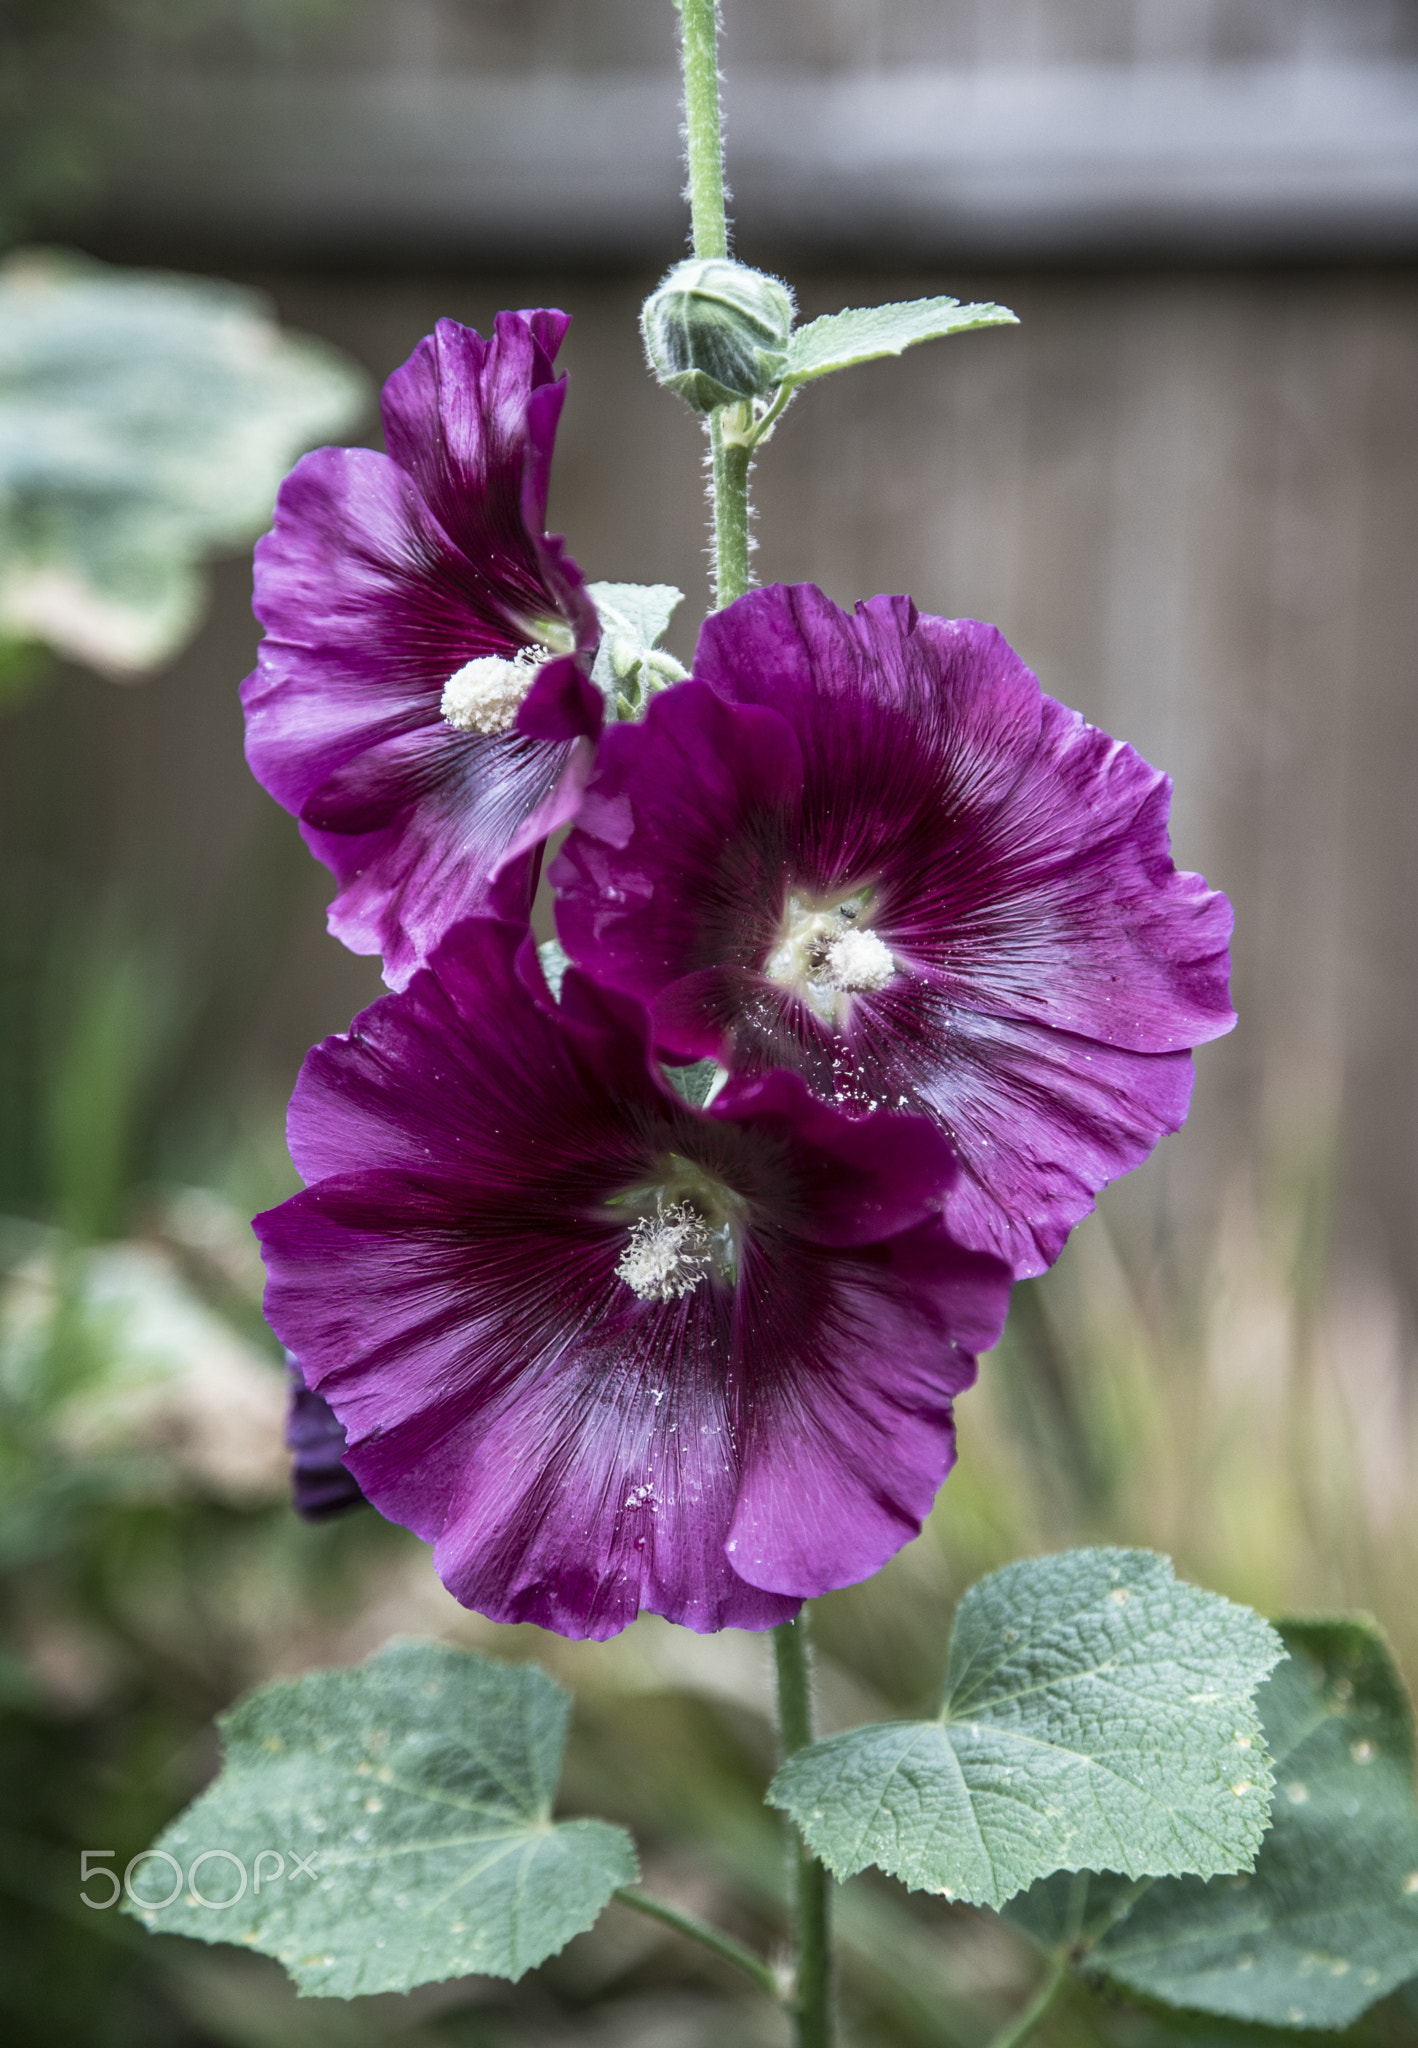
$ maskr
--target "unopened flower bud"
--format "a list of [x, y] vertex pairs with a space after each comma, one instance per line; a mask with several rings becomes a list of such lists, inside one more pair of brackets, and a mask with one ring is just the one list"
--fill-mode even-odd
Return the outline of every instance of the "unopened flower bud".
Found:
[[646, 302], [642, 312], [642, 330], [650, 365], [657, 379], [701, 412], [770, 394], [782, 379], [795, 309], [790, 291], [777, 280], [728, 259], [690, 259], [676, 265]]

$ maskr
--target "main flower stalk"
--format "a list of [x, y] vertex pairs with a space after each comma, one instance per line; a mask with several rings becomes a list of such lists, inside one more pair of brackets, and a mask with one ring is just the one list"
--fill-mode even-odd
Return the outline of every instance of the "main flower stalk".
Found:
[[[717, 0], [675, 0], [681, 17], [681, 43], [689, 197], [694, 255], [699, 258], [727, 257], [729, 246], [723, 171], [722, 121], [719, 95]], [[736, 406], [717, 409], [709, 420], [714, 537], [715, 609], [722, 609], [750, 587], [748, 479], [752, 451], [735, 438], [733, 416], [746, 409]]]
[[[830, 1908], [827, 1871], [798, 1837], [795, 1841], [796, 1881], [796, 1937], [797, 1957], [794, 2004], [799, 2048], [831, 2048], [834, 2032]], [[807, 1652], [806, 1609], [794, 1619], [773, 1629], [781, 1742], [784, 1759], [812, 1743], [810, 1680]]]
[[[724, 189], [722, 124], [718, 76], [718, 0], [675, 0], [680, 13], [688, 180], [694, 253], [699, 258], [727, 256], [729, 245]], [[826, 1870], [796, 1837], [797, 1951], [795, 2002], [798, 2048], [830, 2048], [833, 2031], [830, 1929]], [[716, 410], [709, 422], [714, 537], [715, 609], [723, 609], [750, 587], [748, 477], [752, 451], [727, 432], [739, 407]], [[774, 1629], [782, 1749], [787, 1756], [812, 1741], [804, 1619], [800, 1617]]]

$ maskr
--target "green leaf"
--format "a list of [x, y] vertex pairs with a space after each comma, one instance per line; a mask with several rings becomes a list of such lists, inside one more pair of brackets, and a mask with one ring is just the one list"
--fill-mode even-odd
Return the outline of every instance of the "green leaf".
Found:
[[704, 1106], [721, 1071], [717, 1061], [712, 1058], [707, 1058], [682, 1066], [666, 1065], [663, 1069], [666, 1079], [683, 1100], [696, 1107]]
[[657, 646], [684, 594], [673, 586], [601, 582], [587, 586], [601, 621], [602, 636], [591, 676], [615, 711], [623, 704], [626, 715], [635, 715], [652, 689], [683, 678], [687, 673], [676, 659]]
[[1258, 1700], [1278, 1782], [1273, 1823], [1252, 1874], [1204, 1884], [1191, 1879], [1125, 1888], [1114, 1878], [1079, 1878], [1087, 1898], [1065, 1903], [1056, 1879], [1011, 1906], [1009, 1913], [1048, 1948], [1071, 1948], [1083, 1973], [1179, 2006], [1249, 2022], [1334, 2029], [1350, 2025], [1370, 2004], [1418, 1974], [1418, 1813], [1412, 1789], [1413, 1731], [1411, 1711], [1384, 1639], [1367, 1618], [1278, 1624], [1292, 1658], [1267, 1682]]
[[[623, 1829], [595, 1820], [552, 1823], [570, 1703], [562, 1689], [533, 1666], [503, 1666], [442, 1646], [404, 1642], [353, 1670], [326, 1671], [264, 1687], [223, 1718], [224, 1766], [214, 1785], [169, 1827], [132, 1878], [137, 1914], [151, 1930], [244, 1945], [278, 1957], [303, 1993], [349, 1997], [476, 1973], [517, 1979], [592, 1925], [614, 1892], [637, 1877], [635, 1848]], [[175, 1867], [183, 1874], [182, 1890], [169, 1907], [156, 1904], [173, 1887]]]
[[930, 340], [990, 326], [1017, 324], [1017, 315], [997, 304], [963, 304], [950, 297], [937, 297], [845, 311], [818, 319], [795, 331], [791, 338], [784, 384], [791, 388], [824, 375], [882, 357], [901, 354], [906, 348]]
[[1109, 1866], [1132, 1875], [1230, 1871], [1250, 1865], [1265, 1829], [1271, 1781], [1252, 1695], [1283, 1651], [1273, 1631], [1253, 1612], [1175, 1580], [1170, 1561], [1147, 1552], [1079, 1550], [1015, 1564], [975, 1585], [961, 1604], [951, 1641], [945, 1700], [937, 1719], [863, 1727], [800, 1751], [780, 1769], [769, 1801], [787, 1809], [815, 1852], [840, 1879], [873, 1863], [908, 1885], [993, 1907], [1054, 1870]]
[[0, 272], [0, 636], [41, 642], [63, 655], [120, 675], [141, 673], [169, 656], [195, 627], [205, 595], [197, 564], [212, 549], [245, 546], [268, 522], [280, 478], [301, 450], [349, 425], [366, 404], [366, 381], [354, 366], [322, 344], [281, 334], [261, 296], [214, 281], [113, 267], [57, 252], [30, 251], [11, 257]]

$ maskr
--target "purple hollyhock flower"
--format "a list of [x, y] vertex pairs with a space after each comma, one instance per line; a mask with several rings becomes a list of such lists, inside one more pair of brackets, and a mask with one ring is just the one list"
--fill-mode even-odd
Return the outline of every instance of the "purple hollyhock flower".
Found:
[[947, 1143], [924, 1119], [843, 1116], [785, 1073], [727, 1087], [710, 1109], [691, 1108], [650, 1067], [645, 1012], [572, 970], [553, 1004], [523, 925], [480, 917], [454, 927], [421, 973], [308, 1056], [290, 1109], [289, 1143], [307, 1190], [255, 1220], [268, 1267], [267, 1315], [347, 1431], [346, 1464], [376, 1508], [433, 1543], [438, 1572], [457, 1599], [500, 1621], [533, 1621], [569, 1636], [608, 1637], [646, 1608], [700, 1630], [770, 1626], [792, 1616], [802, 1598], [865, 1577], [916, 1533], [953, 1458], [952, 1397], [974, 1379], [976, 1353], [996, 1341], [1008, 1298], [1007, 1268], [956, 1246], [939, 1213], [956, 1168]]
[[344, 1466], [345, 1438], [343, 1427], [321, 1394], [307, 1387], [297, 1359], [288, 1351], [286, 1359], [290, 1390], [284, 1439], [291, 1456], [292, 1501], [296, 1510], [305, 1520], [318, 1521], [363, 1503], [364, 1497], [355, 1478]]
[[1185, 1118], [1193, 1075], [1188, 1048], [1227, 1030], [1229, 905], [1198, 876], [1177, 872], [1168, 854], [1169, 780], [1050, 697], [993, 627], [920, 615], [906, 597], [877, 597], [848, 616], [811, 585], [754, 591], [705, 622], [693, 675], [652, 702], [645, 724], [608, 733], [578, 821], [553, 869], [563, 946], [596, 979], [651, 1004], [659, 1049], [677, 1060], [713, 1056], [745, 1076], [788, 1067], [844, 1107], [924, 1112], [948, 1134], [964, 1168], [946, 1210], [956, 1237], [1007, 1259], [1018, 1277], [1043, 1271], [1106, 1182], [1136, 1165]]
[[342, 885], [329, 911], [330, 930], [354, 951], [383, 954], [386, 980], [399, 987], [452, 920], [484, 905], [492, 872], [513, 863], [529, 902], [545, 834], [572, 814], [590, 765], [603, 702], [575, 658], [596, 643], [599, 627], [580, 572], [558, 539], [543, 534], [551, 453], [567, 379], [553, 380], [552, 360], [569, 322], [561, 312], [500, 313], [491, 340], [445, 319], [383, 387], [386, 456], [365, 448], [318, 450], [302, 458], [279, 491], [273, 530], [257, 546], [254, 609], [267, 634], [243, 690], [249, 764], [267, 790], [300, 819], [303, 836]]

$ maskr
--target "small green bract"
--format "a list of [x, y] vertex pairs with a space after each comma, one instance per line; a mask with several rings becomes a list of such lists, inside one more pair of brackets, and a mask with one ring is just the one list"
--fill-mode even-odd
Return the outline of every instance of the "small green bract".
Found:
[[684, 677], [685, 671], [676, 659], [658, 645], [684, 595], [674, 586], [597, 582], [587, 586], [600, 618], [602, 634], [591, 677], [606, 696], [612, 716], [634, 715], [642, 709], [652, 690]]
[[992, 303], [963, 304], [947, 296], [854, 309], [822, 317], [796, 330], [791, 337], [784, 383], [793, 387], [832, 372], [891, 355], [896, 355], [919, 343], [985, 327], [1017, 323], [1017, 318], [1008, 308]]

